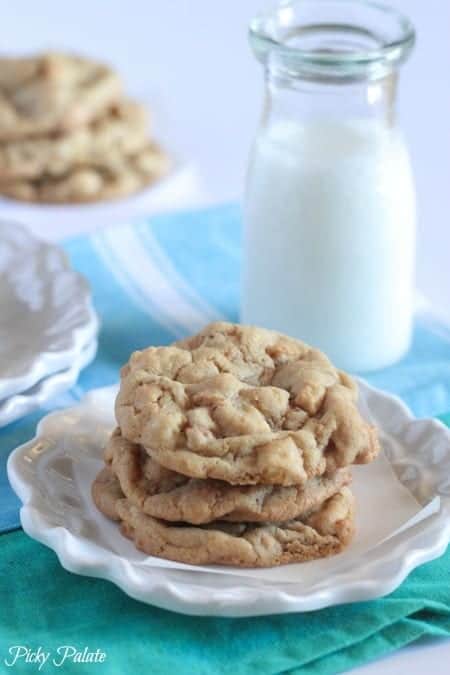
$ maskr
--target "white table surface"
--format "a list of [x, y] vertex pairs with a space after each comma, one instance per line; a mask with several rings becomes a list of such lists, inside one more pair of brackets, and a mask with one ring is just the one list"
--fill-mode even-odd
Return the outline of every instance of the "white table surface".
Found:
[[[150, 102], [155, 111], [155, 126], [187, 164], [178, 178], [174, 206], [210, 204], [240, 198], [248, 148], [258, 120], [262, 89], [262, 74], [247, 45], [246, 24], [254, 12], [264, 4], [263, 0], [246, 0], [242, 2], [127, 0], [60, 2], [49, 0], [32, 3], [26, 0], [2, 4], [2, 51], [19, 53], [44, 48], [70, 48], [113, 62], [122, 73], [131, 92]], [[400, 91], [400, 118], [409, 140], [417, 183], [419, 211], [418, 286], [439, 308], [450, 308], [450, 229], [447, 219], [450, 208], [450, 43], [448, 39], [450, 3], [439, 0], [390, 0], [392, 4], [409, 13], [418, 30], [418, 44], [410, 61], [403, 69]], [[158, 192], [111, 207], [37, 208], [0, 201], [0, 216], [21, 220], [44, 237], [55, 240], [164, 207], [170, 201], [162, 185]], [[450, 641], [439, 641], [410, 647], [352, 672], [415, 675], [429, 671], [436, 675], [449, 673]]]

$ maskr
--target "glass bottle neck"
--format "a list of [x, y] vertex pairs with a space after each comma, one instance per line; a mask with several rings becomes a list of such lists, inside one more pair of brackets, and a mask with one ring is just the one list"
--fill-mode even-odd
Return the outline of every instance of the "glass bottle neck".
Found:
[[389, 127], [395, 126], [395, 108], [397, 81], [397, 72], [393, 71], [383, 78], [373, 81], [339, 82], [310, 81], [306, 79], [292, 78], [275, 74], [266, 69], [266, 85], [262, 124], [266, 125], [275, 120], [285, 120], [303, 122], [320, 120], [334, 122], [354, 120], [376, 120]]

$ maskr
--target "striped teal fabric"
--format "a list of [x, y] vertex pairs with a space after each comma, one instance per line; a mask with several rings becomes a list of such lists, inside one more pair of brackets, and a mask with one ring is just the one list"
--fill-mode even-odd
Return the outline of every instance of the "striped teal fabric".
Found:
[[[65, 248], [74, 266], [87, 277], [92, 287], [95, 306], [102, 322], [98, 354], [95, 362], [83, 372], [76, 386], [69, 392], [48, 403], [46, 408], [0, 430], [0, 532], [19, 527], [19, 503], [9, 487], [6, 476], [6, 459], [12, 449], [33, 436], [37, 422], [49, 410], [74, 404], [89, 389], [114, 383], [117, 379], [119, 366], [126, 361], [131, 351], [153, 344], [164, 344], [197, 330], [209, 321], [224, 318], [235, 321], [239, 314], [239, 280], [241, 249], [241, 226], [239, 209], [234, 204], [200, 211], [170, 213], [67, 241]], [[413, 347], [408, 356], [397, 365], [366, 378], [373, 384], [400, 395], [418, 416], [431, 416], [450, 411], [450, 330], [442, 324], [427, 318], [417, 320]]]

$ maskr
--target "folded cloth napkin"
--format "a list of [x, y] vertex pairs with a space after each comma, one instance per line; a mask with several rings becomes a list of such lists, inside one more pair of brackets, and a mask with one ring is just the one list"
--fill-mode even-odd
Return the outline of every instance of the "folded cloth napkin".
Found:
[[[34, 435], [36, 423], [48, 410], [73, 404], [89, 389], [114, 383], [118, 377], [118, 370], [134, 349], [167, 342], [198, 330], [209, 321], [223, 318], [236, 321], [238, 314], [241, 225], [238, 207], [232, 205], [199, 211], [165, 214], [68, 241], [65, 248], [74, 266], [88, 278], [92, 286], [94, 302], [102, 321], [98, 356], [71, 391], [49, 403], [47, 408], [0, 431], [0, 532], [2, 570], [7, 570], [0, 579], [0, 663], [8, 656], [9, 646], [21, 645], [53, 652], [61, 645], [103, 650], [108, 656], [103, 664], [64, 663], [64, 672], [95, 672], [118, 673], [146, 669], [155, 674], [177, 670], [182, 673], [277, 673], [283, 671], [310, 673], [337, 673], [411, 642], [422, 635], [450, 635], [450, 554], [415, 571], [398, 590], [386, 598], [371, 602], [327, 609], [306, 614], [249, 619], [188, 618], [137, 603], [107, 582], [70, 575], [61, 568], [53, 553], [19, 532], [7, 532], [19, 527], [18, 502], [7, 484], [5, 465], [8, 452]], [[444, 415], [450, 411], [450, 329], [426, 315], [418, 317], [411, 353], [397, 365], [366, 378], [372, 383], [400, 395], [418, 416]]]
[[[131, 599], [109, 582], [73, 575], [62, 569], [54, 553], [26, 536], [22, 531], [0, 535], [3, 574], [0, 583], [0, 672], [6, 658], [10, 664], [15, 652], [9, 648], [20, 645], [36, 651], [40, 647], [59, 663], [62, 656], [58, 649], [69, 645], [81, 653], [87, 647], [92, 653], [98, 649], [107, 654], [104, 663], [88, 664], [65, 662], [61, 673], [150, 673], [156, 675], [179, 673], [185, 675], [248, 674], [265, 675], [277, 673], [336, 674], [390, 652], [423, 636], [450, 636], [450, 553], [415, 570], [401, 587], [387, 597], [374, 601], [334, 607], [310, 613], [239, 619], [188, 617], [145, 605]], [[16, 672], [29, 672], [21, 659]], [[51, 663], [42, 669], [43, 673], [54, 671]]]

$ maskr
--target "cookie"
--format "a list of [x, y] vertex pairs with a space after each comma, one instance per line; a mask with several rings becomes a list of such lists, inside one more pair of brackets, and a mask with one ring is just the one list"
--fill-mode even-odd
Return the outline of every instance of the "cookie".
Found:
[[20, 179], [12, 181], [0, 182], [0, 194], [20, 201], [50, 203], [77, 203], [90, 202], [113, 199], [130, 195], [153, 183], [167, 173], [170, 167], [169, 159], [161, 149], [153, 143], [148, 143], [143, 148], [134, 154], [124, 157], [114, 165], [110, 167], [85, 164], [75, 168], [60, 176], [44, 175], [35, 179]]
[[[133, 540], [135, 546], [146, 554], [191, 564], [216, 564], [249, 567], [269, 567], [288, 563], [303, 562], [336, 554], [350, 542], [354, 531], [354, 499], [349, 489], [345, 487], [317, 509], [308, 513], [301, 519], [295, 519], [282, 524], [264, 524], [234, 523], [219, 521], [202, 526], [171, 524], [144, 514], [127, 499], [117, 499], [114, 514], [120, 517], [122, 534]], [[109, 505], [117, 493], [117, 485], [103, 480], [94, 483], [93, 495], [97, 508], [109, 515]], [[108, 512], [103, 511], [104, 503], [108, 504]], [[105, 491], [111, 495], [105, 496]]]
[[237, 485], [263, 484], [270, 485], [305, 485], [308, 480], [354, 463], [368, 463], [378, 454], [379, 446], [376, 430], [363, 420], [356, 405], [357, 386], [349, 376], [335, 368], [324, 354], [300, 341], [263, 329], [218, 322], [208, 326], [196, 336], [167, 347], [150, 348], [133, 354], [122, 371], [120, 388], [115, 407], [117, 422], [125, 438], [144, 447], [152, 458], [164, 467], [193, 478], [213, 478]]
[[119, 500], [124, 498], [123, 493], [117, 480], [108, 467], [104, 467], [99, 473], [93, 483], [91, 489], [93, 500], [101, 512], [109, 518], [113, 520], [120, 520], [116, 510], [116, 506]]
[[34, 136], [65, 132], [89, 123], [104, 113], [106, 109], [120, 99], [122, 87], [119, 77], [109, 68], [103, 64], [74, 55], [61, 53], [46, 53], [35, 57], [23, 58], [0, 58], [0, 140], [11, 140]]
[[0, 181], [10, 181], [18, 178], [33, 179], [45, 174], [50, 177], [69, 173], [75, 166], [86, 165], [93, 165], [97, 167], [113, 168], [122, 164], [124, 155], [129, 155], [138, 152], [147, 142], [147, 115], [144, 107], [132, 101], [123, 101], [110, 108], [104, 116], [88, 125], [60, 135], [49, 135], [37, 138], [30, 138], [0, 143]]
[[248, 486], [232, 486], [222, 481], [210, 479], [202, 480], [192, 479], [164, 468], [150, 458], [142, 447], [127, 441], [117, 429], [110, 439], [105, 451], [105, 459], [119, 482], [122, 491], [129, 502], [145, 514], [169, 521], [181, 521], [193, 524], [202, 524], [217, 520], [228, 520], [234, 522], [276, 522], [292, 520], [317, 507], [351, 481], [351, 475], [349, 469], [342, 469], [329, 476], [311, 478], [304, 487]]

